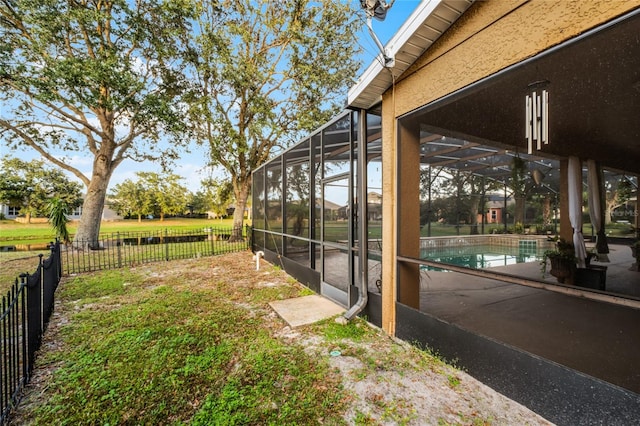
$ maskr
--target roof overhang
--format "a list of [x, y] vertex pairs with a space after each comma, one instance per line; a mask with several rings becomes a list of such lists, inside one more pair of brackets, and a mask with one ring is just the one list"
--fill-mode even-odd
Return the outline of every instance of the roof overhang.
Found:
[[390, 69], [391, 73], [385, 70], [383, 57], [380, 53], [348, 93], [348, 107], [356, 109], [368, 109], [380, 102], [382, 94], [392, 85], [392, 72], [394, 76], [402, 75], [472, 4], [476, 0], [423, 0], [385, 47], [389, 55], [395, 58], [395, 65]]

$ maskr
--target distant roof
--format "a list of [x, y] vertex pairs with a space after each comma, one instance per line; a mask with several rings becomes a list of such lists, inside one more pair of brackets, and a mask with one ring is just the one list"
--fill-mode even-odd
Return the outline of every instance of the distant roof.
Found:
[[[324, 202], [324, 208], [327, 210], [337, 210], [341, 208], [342, 207], [338, 204], [325, 199]], [[317, 208], [319, 204], [320, 203], [316, 203]]]
[[[403, 73], [467, 10], [475, 0], [423, 0], [391, 39], [385, 47], [390, 56], [395, 56], [395, 64], [393, 68], [393, 74], [397, 76]], [[354, 108], [361, 108], [368, 109], [380, 102], [382, 94], [391, 86], [392, 82], [391, 74], [383, 66], [384, 61], [381, 53], [366, 70], [353, 87], [348, 91], [348, 106]], [[388, 13], [393, 14], [393, 8]]]

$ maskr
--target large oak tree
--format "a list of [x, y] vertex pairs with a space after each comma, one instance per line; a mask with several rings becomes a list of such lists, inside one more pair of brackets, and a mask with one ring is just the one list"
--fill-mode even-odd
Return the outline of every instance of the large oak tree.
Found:
[[[0, 99], [3, 103], [0, 119], [0, 136], [8, 146], [27, 145], [50, 162], [73, 173], [87, 186], [82, 218], [74, 241], [75, 245], [92, 245], [97, 241], [107, 188], [114, 170], [127, 158], [135, 160], [170, 160], [176, 156], [175, 144], [165, 151], [158, 148], [163, 137], [179, 130], [183, 120], [177, 102], [183, 77], [176, 58], [195, 8], [186, 0], [1, 0], [0, 5], [0, 26], [3, 35], [0, 47]], [[88, 156], [93, 164], [91, 174], [87, 176], [69, 162], [70, 155]]]
[[188, 58], [192, 68], [195, 89], [189, 101], [192, 124], [199, 140], [210, 146], [212, 164], [222, 166], [231, 179], [235, 198], [234, 224], [236, 231], [233, 237], [239, 238], [251, 182], [251, 171], [266, 161], [277, 147], [283, 147], [297, 140], [303, 131], [308, 131], [325, 122], [343, 106], [347, 91], [359, 67], [356, 12], [351, 8], [355, 2], [291, 0], [272, 1], [264, 0], [204, 0]]

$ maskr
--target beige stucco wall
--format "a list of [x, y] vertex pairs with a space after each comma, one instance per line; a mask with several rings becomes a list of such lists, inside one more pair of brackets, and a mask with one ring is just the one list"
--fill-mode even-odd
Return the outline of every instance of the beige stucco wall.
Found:
[[626, 13], [640, 6], [640, 0], [493, 0], [477, 2], [402, 75], [396, 77], [396, 84], [383, 95], [382, 114], [383, 142], [383, 236], [385, 243], [383, 247], [383, 259], [394, 259], [383, 271], [382, 327], [390, 334], [395, 334], [395, 314], [397, 263], [397, 187], [397, 127], [396, 118], [471, 84]]

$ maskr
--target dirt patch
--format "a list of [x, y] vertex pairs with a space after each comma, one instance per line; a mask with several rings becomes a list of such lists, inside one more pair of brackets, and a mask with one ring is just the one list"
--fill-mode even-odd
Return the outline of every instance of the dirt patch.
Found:
[[497, 392], [460, 370], [434, 359], [429, 355], [408, 344], [386, 336], [383, 331], [371, 326], [379, 336], [375, 343], [360, 344], [341, 340], [341, 350], [332, 350], [325, 340], [306, 329], [292, 330], [286, 327], [280, 331], [280, 335], [306, 347], [308, 352], [315, 356], [328, 356], [329, 362], [341, 375], [344, 388], [350, 392], [352, 399], [345, 418], [349, 424], [404, 425], [446, 424], [467, 425], [552, 425], [548, 421], [525, 407]]

